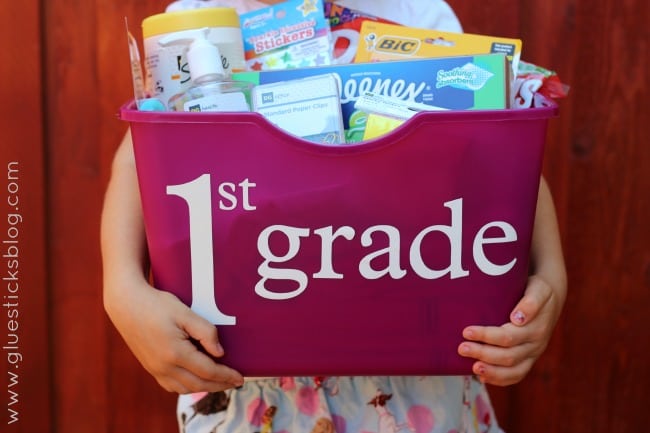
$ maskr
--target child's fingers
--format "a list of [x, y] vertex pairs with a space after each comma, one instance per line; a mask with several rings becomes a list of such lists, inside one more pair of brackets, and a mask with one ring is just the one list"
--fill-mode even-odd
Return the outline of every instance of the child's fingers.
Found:
[[464, 329], [462, 335], [466, 340], [473, 341], [490, 345], [508, 348], [527, 342], [528, 332], [524, 329], [508, 323], [499, 327], [491, 326], [469, 326]]
[[197, 376], [191, 372], [180, 367], [176, 367], [169, 375], [158, 379], [159, 384], [166, 390], [170, 392], [174, 392], [180, 394], [185, 394], [199, 392], [214, 392], [221, 391], [235, 387], [233, 383], [227, 382], [207, 380]]
[[534, 276], [529, 278], [527, 287], [524, 295], [511, 312], [510, 319], [512, 323], [518, 326], [522, 326], [533, 320], [542, 309], [545, 304], [549, 301], [553, 293], [552, 289], [545, 281], [538, 277]]
[[224, 351], [218, 340], [218, 332], [215, 326], [183, 305], [184, 310], [178, 317], [179, 333], [175, 344], [167, 354], [167, 365], [173, 365], [189, 373], [181, 375], [186, 379], [181, 383], [192, 391], [205, 391], [215, 389], [219, 390], [224, 389], [223, 384], [228, 383], [227, 388], [243, 385], [243, 377], [236, 371], [215, 361], [214, 358], [223, 356]]
[[213, 356], [218, 358], [224, 355], [224, 351], [219, 341], [218, 328], [185, 306], [185, 310], [178, 320], [178, 326], [187, 333], [190, 338], [198, 343], [208, 353]]
[[189, 340], [185, 337], [176, 335], [171, 343], [162, 347], [158, 354], [157, 363], [150, 372], [166, 390], [182, 393], [191, 392], [221, 390], [242, 385], [244, 380], [238, 372], [222, 364], [217, 363], [213, 358], [201, 351]]
[[519, 382], [525, 377], [532, 367], [534, 361], [531, 359], [526, 359], [515, 366], [509, 367], [491, 365], [480, 361], [474, 362], [472, 369], [473, 373], [477, 375], [482, 382], [499, 386], [505, 386], [514, 384]]
[[165, 390], [172, 393], [183, 394], [188, 394], [192, 392], [177, 380], [175, 378], [166, 376], [162, 377], [154, 376], [160, 386]]
[[217, 327], [188, 309], [187, 308], [186, 314], [182, 315], [180, 326], [188, 335], [192, 340], [197, 341], [204, 350], [209, 354], [215, 357], [220, 357], [224, 355], [224, 350], [219, 342]]
[[491, 365], [509, 367], [514, 367], [530, 357], [530, 343], [526, 343], [509, 348], [505, 348], [486, 344], [482, 344], [474, 342], [466, 342], [460, 344], [458, 348], [458, 353], [462, 356], [476, 359]]
[[204, 378], [192, 372], [179, 367], [175, 373], [176, 378], [179, 383], [192, 393], [204, 391], [207, 392], [214, 392], [226, 390], [243, 384], [243, 379], [239, 382], [236, 383], [231, 380], [229, 373], [239, 374], [228, 368], [222, 365], [217, 365], [215, 369], [215, 373], [213, 377]]
[[222, 364], [217, 363], [208, 355], [200, 350], [187, 338], [176, 335], [170, 344], [161, 347], [157, 357], [157, 362], [149, 371], [158, 381], [161, 386], [167, 390], [180, 393], [203, 391], [218, 391], [242, 385], [244, 381], [242, 376], [236, 371]]
[[[201, 380], [217, 383], [229, 383], [230, 387], [243, 385], [243, 377], [238, 372], [231, 368], [219, 363], [198, 349], [188, 341], [186, 341], [182, 351], [175, 361], [175, 365], [186, 370]], [[196, 391], [193, 387], [191, 391]], [[197, 389], [201, 391], [206, 389]]]

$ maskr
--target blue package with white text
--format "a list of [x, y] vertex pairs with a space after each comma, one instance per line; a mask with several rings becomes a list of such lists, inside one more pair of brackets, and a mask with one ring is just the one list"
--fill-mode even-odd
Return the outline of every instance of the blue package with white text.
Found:
[[405, 101], [425, 104], [453, 110], [478, 109], [499, 109], [508, 108], [510, 76], [506, 57], [502, 54], [487, 54], [481, 55], [367, 63], [362, 63], [283, 70], [233, 73], [232, 79], [251, 82], [255, 85], [287, 81], [311, 76], [331, 73], [338, 81], [346, 137], [348, 142], [361, 141], [367, 114], [355, 110], [354, 104], [361, 94], [368, 92], [400, 99]]

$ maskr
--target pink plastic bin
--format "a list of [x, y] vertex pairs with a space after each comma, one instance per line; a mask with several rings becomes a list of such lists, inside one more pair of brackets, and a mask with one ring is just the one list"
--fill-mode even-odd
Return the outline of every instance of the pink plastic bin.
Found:
[[176, 296], [216, 324], [227, 355], [221, 360], [247, 376], [469, 374], [472, 361], [456, 355], [462, 329], [469, 324], [497, 325], [504, 324], [526, 285], [528, 256], [548, 120], [558, 113], [555, 105], [523, 110], [434, 112], [419, 114], [389, 135], [366, 143], [336, 147], [310, 143], [280, 131], [256, 113], [178, 113], [137, 112], [130, 103], [122, 108], [120, 117], [131, 125], [154, 284]]

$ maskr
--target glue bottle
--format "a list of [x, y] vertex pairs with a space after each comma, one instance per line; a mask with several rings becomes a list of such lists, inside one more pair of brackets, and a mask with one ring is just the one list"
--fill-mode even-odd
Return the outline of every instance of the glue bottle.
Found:
[[250, 111], [250, 92], [253, 84], [246, 82], [241, 82], [229, 80], [221, 62], [221, 58], [218, 47], [207, 39], [208, 29], [204, 28], [182, 36], [170, 35], [160, 40], [159, 44], [166, 46], [176, 44], [190, 44], [187, 53], [188, 66], [192, 84], [188, 89], [171, 97], [168, 102], [168, 108], [173, 111], [204, 112], [237, 112]]

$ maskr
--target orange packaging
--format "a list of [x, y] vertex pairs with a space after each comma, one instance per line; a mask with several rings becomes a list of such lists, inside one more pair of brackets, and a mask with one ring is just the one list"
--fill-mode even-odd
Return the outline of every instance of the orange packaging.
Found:
[[360, 41], [354, 62], [358, 63], [391, 60], [406, 60], [416, 58], [444, 57], [498, 53], [505, 54], [512, 65], [514, 73], [516, 72], [521, 54], [522, 41], [518, 39], [472, 34], [447, 32], [409, 27], [377, 22], [367, 21], [362, 23], [360, 31]]

